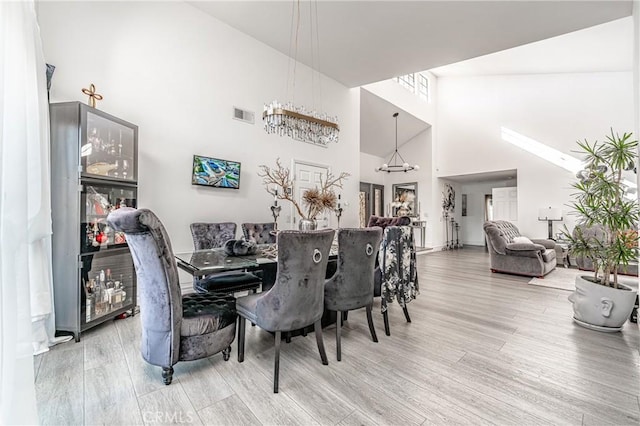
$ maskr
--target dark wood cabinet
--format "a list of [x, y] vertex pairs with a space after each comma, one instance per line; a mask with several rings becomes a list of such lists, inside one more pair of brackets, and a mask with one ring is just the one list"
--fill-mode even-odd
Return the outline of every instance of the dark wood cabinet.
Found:
[[83, 331], [128, 311], [133, 311], [136, 303], [136, 277], [133, 263], [124, 234], [116, 232], [107, 225], [106, 218], [110, 211], [124, 206], [137, 207], [137, 126], [78, 102], [50, 104], [51, 138], [51, 186], [53, 233], [52, 242], [55, 313], [57, 331], [73, 333], [78, 342]]

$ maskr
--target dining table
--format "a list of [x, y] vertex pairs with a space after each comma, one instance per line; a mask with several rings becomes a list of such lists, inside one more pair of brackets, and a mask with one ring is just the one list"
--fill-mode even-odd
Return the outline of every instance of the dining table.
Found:
[[[234, 256], [226, 254], [224, 248], [217, 248], [179, 252], [174, 254], [177, 264], [179, 268], [198, 278], [214, 273], [231, 271], [236, 270], [261, 271], [262, 279], [262, 292], [272, 287], [275, 282], [277, 267], [277, 244], [258, 244], [256, 253], [243, 256]], [[331, 246], [326, 278], [332, 277], [336, 270], [336, 263], [339, 247], [335, 244]]]
[[[224, 248], [218, 248], [180, 252], [174, 254], [178, 267], [197, 278], [213, 273], [237, 270], [258, 271], [262, 281], [261, 291], [267, 291], [274, 285], [277, 274], [277, 244], [258, 244], [256, 254], [241, 256], [233, 256], [226, 254]], [[325, 278], [329, 278], [334, 275], [337, 269], [338, 246], [334, 243], [331, 247]], [[323, 327], [336, 322], [336, 313], [331, 311], [325, 311], [321, 321]], [[306, 335], [313, 327], [292, 333], [287, 336], [287, 340], [293, 335]]]

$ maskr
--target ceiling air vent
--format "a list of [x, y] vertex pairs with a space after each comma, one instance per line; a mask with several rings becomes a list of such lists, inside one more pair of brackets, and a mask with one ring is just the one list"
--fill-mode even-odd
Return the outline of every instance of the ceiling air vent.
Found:
[[233, 107], [233, 118], [247, 123], [254, 124], [254, 116], [255, 116], [254, 112], [249, 111], [241, 109], [237, 107]]

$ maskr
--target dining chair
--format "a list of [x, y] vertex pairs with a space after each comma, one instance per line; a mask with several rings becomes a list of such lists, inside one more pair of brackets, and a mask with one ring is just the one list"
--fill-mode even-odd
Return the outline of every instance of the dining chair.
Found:
[[390, 331], [387, 308], [387, 304], [396, 299], [402, 308], [406, 320], [409, 324], [411, 320], [407, 307], [407, 303], [414, 299], [419, 292], [418, 279], [416, 265], [416, 255], [412, 228], [408, 226], [387, 226], [384, 230], [378, 256], [379, 264], [375, 272], [374, 297], [381, 297], [381, 308], [384, 320], [385, 334], [389, 337]]
[[273, 231], [275, 230], [275, 223], [271, 222], [272, 223], [242, 223], [241, 226], [245, 240], [249, 240], [254, 239], [257, 244], [276, 244], [276, 236]]
[[[261, 284], [261, 278], [251, 272], [243, 271], [228, 271], [226, 272], [213, 273], [202, 277], [195, 277], [193, 283], [194, 290], [198, 293], [202, 294], [210, 292], [225, 292], [229, 293], [246, 290], [250, 290], [255, 291]], [[190, 225], [195, 250], [203, 250], [223, 247], [226, 242], [231, 239], [235, 239], [236, 229], [236, 224], [231, 222], [217, 223], [206, 223], [198, 222]]]
[[279, 383], [279, 363], [281, 336], [283, 332], [298, 330], [313, 324], [319, 353], [323, 364], [328, 364], [323, 342], [321, 319], [323, 312], [325, 273], [334, 231], [329, 229], [318, 231], [281, 231], [278, 236], [277, 274], [275, 283], [269, 291], [237, 298], [236, 305], [238, 315], [238, 362], [244, 362], [245, 325], [247, 319], [266, 331], [275, 333], [274, 382], [274, 393], [278, 393]]
[[222, 351], [224, 360], [229, 360], [232, 343], [235, 337], [236, 317], [233, 297], [225, 294], [189, 294], [182, 297], [176, 263], [168, 234], [158, 217], [151, 210], [122, 207], [111, 212], [107, 218], [107, 222], [115, 231], [124, 232], [134, 262], [137, 278], [142, 334], [140, 347], [142, 356], [149, 364], [163, 367], [162, 377], [166, 386], [171, 383], [173, 375], [173, 367], [177, 362], [206, 358]]
[[371, 337], [374, 342], [378, 342], [372, 318], [372, 309], [374, 293], [374, 281], [375, 261], [382, 236], [382, 229], [378, 227], [373, 228], [353, 229], [342, 228], [338, 232], [338, 251], [337, 270], [334, 276], [325, 282], [325, 308], [332, 311], [336, 311], [336, 334], [337, 360], [341, 362], [341, 336], [342, 312], [353, 310], [365, 307]]

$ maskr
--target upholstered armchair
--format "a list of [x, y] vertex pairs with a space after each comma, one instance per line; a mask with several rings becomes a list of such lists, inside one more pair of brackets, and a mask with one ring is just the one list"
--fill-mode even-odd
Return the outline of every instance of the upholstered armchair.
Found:
[[381, 307], [386, 335], [390, 336], [390, 329], [387, 310], [389, 303], [396, 299], [402, 308], [406, 320], [409, 324], [411, 320], [408, 310], [407, 304], [416, 297], [419, 292], [415, 247], [413, 235], [413, 229], [409, 226], [387, 226], [384, 230], [378, 256], [379, 265], [376, 269], [374, 279], [374, 297], [381, 297]]
[[382, 236], [382, 229], [378, 227], [359, 229], [339, 229], [338, 234], [339, 249], [338, 253], [337, 268], [335, 275], [325, 282], [325, 306], [327, 310], [336, 311], [336, 332], [337, 360], [341, 362], [341, 334], [342, 312], [353, 310], [365, 307], [371, 337], [374, 342], [378, 341], [372, 319], [372, 309], [374, 290], [374, 277], [375, 261]]
[[241, 225], [244, 237], [247, 240], [255, 240], [257, 244], [272, 244], [276, 243], [276, 236], [271, 232], [275, 230], [275, 223], [243, 223]]
[[[194, 277], [193, 286], [195, 291], [201, 294], [212, 292], [231, 292], [247, 290], [256, 290], [261, 284], [261, 278], [252, 273], [244, 271], [228, 271], [226, 272], [213, 273], [203, 277]], [[236, 224], [228, 222], [226, 223], [192, 223], [190, 226], [195, 250], [203, 250], [223, 247], [228, 240], [235, 239], [236, 229]]]
[[278, 393], [279, 385], [279, 361], [281, 333], [301, 329], [313, 324], [319, 353], [323, 364], [328, 364], [323, 343], [321, 321], [324, 309], [324, 291], [325, 273], [334, 231], [327, 230], [303, 232], [297, 231], [281, 231], [278, 236], [278, 253], [276, 282], [269, 291], [237, 298], [236, 306], [239, 315], [238, 334], [238, 362], [244, 362], [244, 351], [245, 329], [247, 319], [263, 329], [275, 333], [274, 393]]
[[521, 235], [518, 229], [513, 223], [501, 220], [485, 222], [483, 226], [490, 256], [491, 272], [500, 272], [527, 276], [542, 277], [552, 271], [556, 266], [556, 244], [553, 240], [543, 239], [529, 239]]
[[[597, 240], [604, 240], [606, 236], [603, 226], [599, 224], [595, 224], [588, 226], [579, 224], [575, 226], [572, 232], [574, 238], [577, 238], [581, 233], [583, 239], [588, 240], [592, 239]], [[617, 270], [618, 274], [638, 276], [638, 262], [633, 262], [626, 265], [618, 265]], [[576, 255], [575, 260], [578, 268], [582, 270], [593, 271], [594, 267], [592, 260], [582, 255]]]
[[190, 225], [191, 232], [195, 250], [202, 250], [223, 247], [227, 240], [235, 239], [237, 225], [233, 222], [213, 223], [207, 223], [197, 222]]
[[115, 231], [124, 232], [136, 269], [142, 331], [141, 350], [142, 356], [148, 363], [162, 367], [162, 374], [165, 384], [171, 384], [173, 373], [173, 365], [178, 362], [206, 358], [222, 351], [225, 361], [229, 359], [231, 345], [235, 336], [235, 322], [236, 316], [233, 297], [219, 294], [200, 295], [196, 294], [181, 296], [177, 268], [170, 241], [163, 225], [154, 213], [149, 210], [124, 207], [110, 213], [106, 220]]

